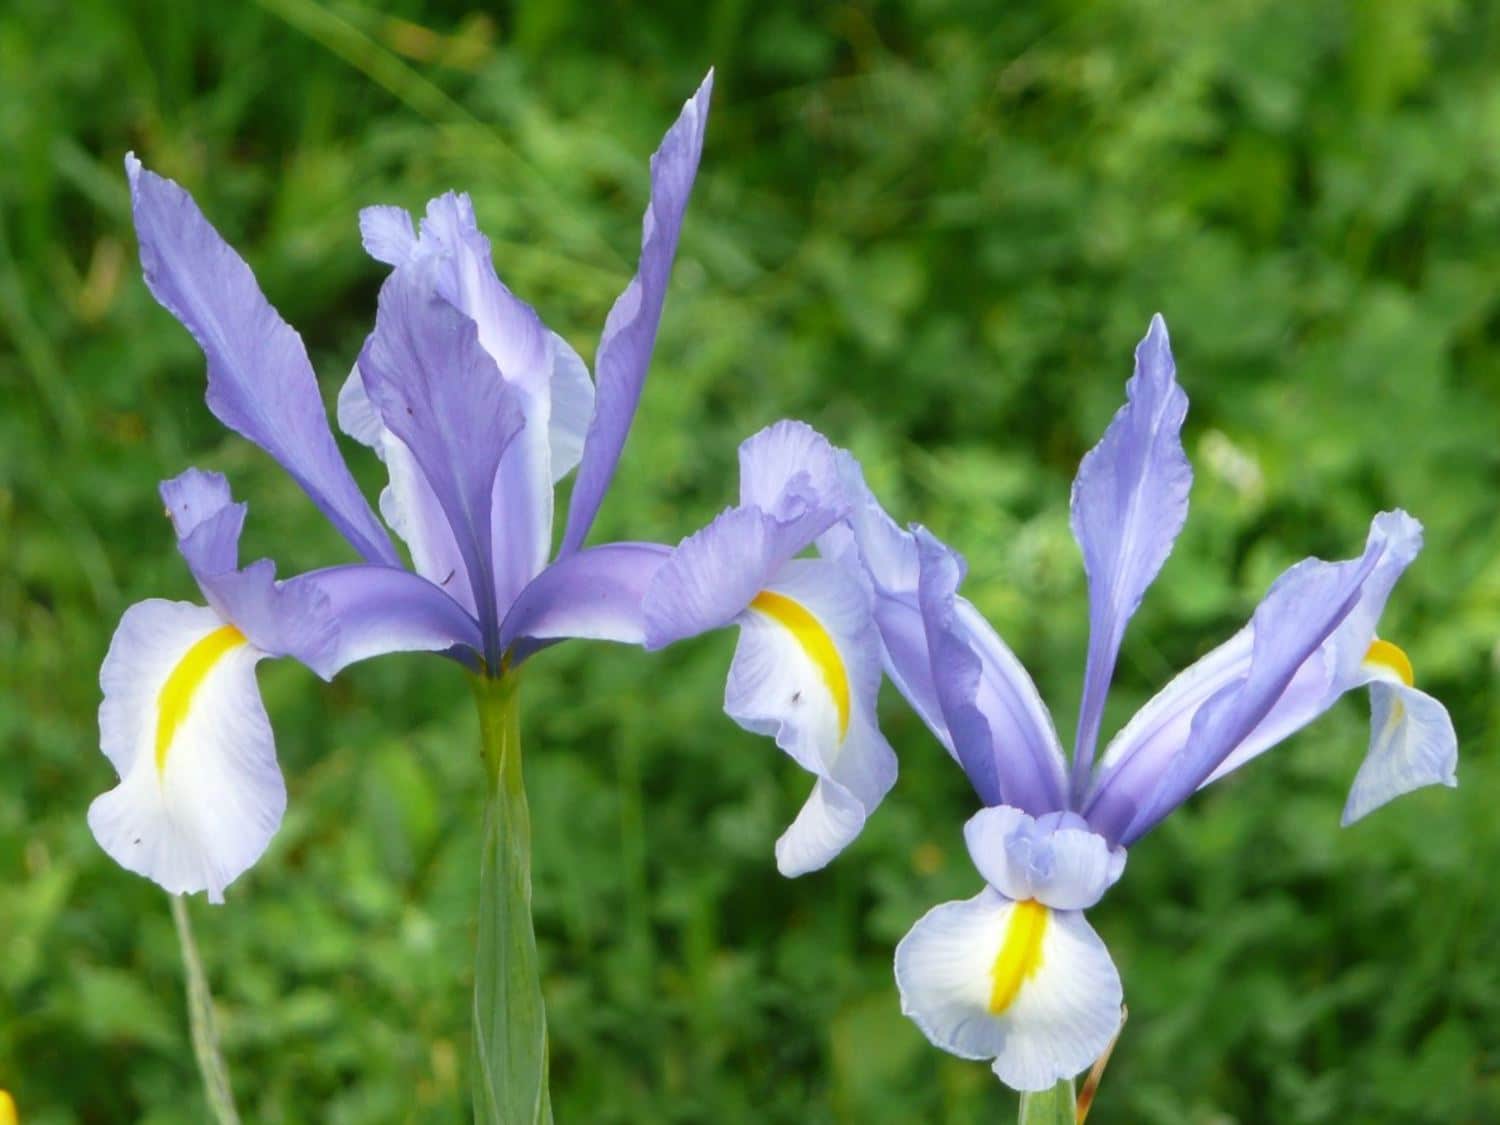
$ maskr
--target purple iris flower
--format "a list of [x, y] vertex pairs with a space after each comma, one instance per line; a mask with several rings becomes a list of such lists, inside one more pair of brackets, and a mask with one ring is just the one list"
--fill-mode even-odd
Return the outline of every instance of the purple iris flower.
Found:
[[[183, 189], [126, 158], [144, 275], [151, 292], [194, 335], [208, 359], [207, 405], [224, 424], [263, 448], [284, 467], [364, 560], [279, 581], [269, 559], [239, 567], [238, 542], [245, 515], [222, 476], [191, 470], [161, 487], [183, 553], [208, 605], [150, 599], [126, 610], [102, 668], [101, 742], [121, 781], [89, 808], [90, 827], [112, 858], [177, 894], [205, 890], [212, 901], [262, 854], [283, 817], [285, 790], [253, 670], [264, 657], [290, 656], [327, 679], [352, 662], [393, 651], [439, 650], [490, 676], [502, 675], [538, 647], [571, 636], [644, 644], [643, 594], [670, 551], [646, 542], [583, 547], [624, 445], [652, 353], [680, 228], [700, 158], [712, 84], [710, 72], [653, 155], [639, 270], [607, 314], [592, 380], [579, 356], [499, 281], [467, 196], [450, 194], [432, 201], [418, 228], [400, 208], [369, 207], [360, 221], [366, 250], [393, 268], [380, 293], [376, 325], [338, 399], [339, 423], [383, 458], [391, 476], [379, 510], [411, 552], [410, 570], [357, 486], [335, 443], [313, 371], [300, 338], [265, 299], [247, 265], [219, 236]], [[577, 467], [560, 550], [552, 559], [554, 485]]]
[[851, 460], [845, 466], [852, 514], [823, 538], [824, 553], [864, 572], [871, 584], [887, 672], [968, 776], [985, 807], [964, 828], [968, 850], [987, 886], [974, 899], [940, 905], [923, 917], [897, 947], [896, 973], [905, 1011], [935, 1044], [962, 1057], [991, 1060], [1000, 1080], [1024, 1092], [1045, 1089], [1085, 1068], [1104, 1051], [1120, 1026], [1121, 983], [1106, 947], [1082, 916], [1122, 874], [1127, 849], [1200, 788], [1226, 775], [1313, 721], [1353, 687], [1369, 687], [1372, 709], [1371, 743], [1343, 810], [1345, 825], [1401, 794], [1427, 784], [1455, 785], [1456, 737], [1444, 705], [1415, 687], [1411, 664], [1399, 647], [1376, 636], [1376, 625], [1393, 585], [1421, 548], [1421, 525], [1400, 510], [1375, 516], [1363, 554], [1345, 562], [1305, 559], [1278, 577], [1244, 629], [1170, 681], [1116, 736], [1096, 763], [1094, 751], [1107, 692], [1127, 622], [1164, 563], [1186, 518], [1191, 472], [1179, 437], [1188, 402], [1177, 382], [1165, 324], [1157, 316], [1138, 349], [1125, 404], [1079, 469], [1072, 492], [1072, 522], [1089, 581], [1090, 641], [1071, 770], [1037, 688], [1010, 650], [958, 590], [965, 569], [959, 556], [927, 532], [899, 530], [865, 488]]

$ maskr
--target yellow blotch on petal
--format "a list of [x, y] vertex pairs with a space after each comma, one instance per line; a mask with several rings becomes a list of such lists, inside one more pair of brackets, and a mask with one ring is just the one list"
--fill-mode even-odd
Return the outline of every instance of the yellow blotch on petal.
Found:
[[13, 1098], [6, 1090], [0, 1089], [0, 1125], [18, 1125], [18, 1115], [16, 1106]]
[[1408, 687], [1414, 686], [1414, 669], [1406, 653], [1399, 647], [1388, 641], [1376, 639], [1371, 645], [1364, 659], [1365, 664], [1372, 664], [1392, 672]]
[[1009, 917], [1003, 943], [991, 969], [992, 987], [988, 1010], [994, 1015], [1001, 1015], [1013, 1004], [1023, 984], [1040, 969], [1042, 962], [1042, 943], [1050, 916], [1049, 908], [1034, 900], [1016, 902]]
[[767, 590], [759, 593], [749, 607], [767, 616], [788, 630], [818, 670], [833, 698], [838, 715], [840, 739], [847, 734], [850, 711], [850, 688], [845, 664], [832, 638], [819, 620], [800, 603], [781, 594]]
[[[220, 658], [247, 640], [235, 626], [225, 625], [207, 634], [191, 646], [168, 677], [158, 696], [155, 753], [156, 766], [159, 774], [163, 772], [175, 734], [187, 715], [195, 694]], [[0, 1125], [4, 1125], [4, 1119], [0, 1116]]]

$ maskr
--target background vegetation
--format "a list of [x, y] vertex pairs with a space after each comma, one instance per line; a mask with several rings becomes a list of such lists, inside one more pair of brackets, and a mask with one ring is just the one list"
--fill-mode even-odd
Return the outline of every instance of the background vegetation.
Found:
[[[158, 889], [110, 864], [88, 836], [83, 810], [114, 778], [96, 745], [97, 669], [119, 613], [142, 596], [194, 597], [153, 488], [190, 463], [223, 470], [252, 505], [247, 557], [273, 553], [287, 574], [350, 555], [279, 469], [208, 416], [200, 353], [140, 283], [120, 161], [127, 148], [189, 187], [307, 341], [330, 399], [370, 325], [382, 270], [358, 248], [356, 208], [471, 190], [505, 279], [587, 355], [634, 258], [648, 153], [709, 64], [720, 68], [708, 145], [640, 418], [596, 535], [676, 540], [733, 498], [735, 443], [775, 418], [800, 415], [857, 452], [897, 518], [922, 520], [969, 555], [971, 593], [1028, 663], [1070, 736], [1085, 647], [1085, 590], [1065, 516], [1070, 475], [1121, 399], [1131, 349], [1154, 310], [1166, 313], [1192, 407], [1186, 437], [1199, 474], [1188, 529], [1127, 639], [1108, 726], [1242, 620], [1272, 577], [1297, 557], [1355, 554], [1374, 510], [1401, 504], [1426, 522], [1428, 546], [1382, 623], [1453, 713], [1463, 747], [1460, 790], [1423, 792], [1344, 832], [1337, 814], [1367, 739], [1361, 699], [1195, 802], [1132, 852], [1130, 875], [1091, 916], [1122, 966], [1131, 1013], [1095, 1122], [1475, 1122], [1500, 1120], [1500, 905], [1494, 892], [1500, 492], [1500, 7], [1475, 0], [1123, 0], [596, 3], [572, 0], [490, 6], [314, 0], [192, 5], [141, 0], [36, 0], [0, 10], [0, 806], [0, 1076], [31, 1123], [203, 1120], [169, 915]], [[857, 846], [826, 872], [788, 883], [774, 873], [770, 847], [807, 789], [799, 770], [719, 712], [729, 633], [654, 654], [567, 645], [536, 660], [525, 686], [537, 888], [560, 1120], [567, 1122], [990, 1122], [1013, 1111], [985, 1068], [940, 1055], [898, 1014], [891, 947], [927, 906], [977, 889], [959, 831], [974, 802], [961, 777], [891, 691], [882, 712], [904, 776]], [[193, 903], [243, 1111], [254, 1122], [462, 1121], [477, 823], [475, 732], [463, 678], [441, 660], [393, 657], [351, 670], [329, 688], [291, 665], [262, 669], [292, 804], [272, 851], [217, 910]], [[372, 496], [379, 466], [346, 446]]]

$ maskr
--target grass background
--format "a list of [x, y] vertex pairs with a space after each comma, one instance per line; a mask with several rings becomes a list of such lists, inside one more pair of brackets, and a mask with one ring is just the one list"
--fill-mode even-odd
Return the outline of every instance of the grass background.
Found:
[[[1276, 753], [1198, 798], [1132, 852], [1129, 875], [1091, 915], [1122, 969], [1131, 1011], [1094, 1122], [1483, 1122], [1500, 1120], [1500, 907], [1494, 893], [1500, 493], [1500, 7], [1456, 0], [1083, 0], [797, 3], [793, 0], [463, 5], [306, 0], [192, 6], [142, 0], [39, 0], [0, 8], [0, 1067], [27, 1123], [202, 1121], [171, 923], [161, 894], [101, 855], [82, 814], [114, 777], [96, 747], [97, 669], [119, 613], [142, 596], [195, 597], [153, 487], [190, 463], [225, 471], [252, 507], [246, 557], [274, 554], [286, 574], [350, 556], [275, 465], [208, 416], [200, 353], [140, 283], [120, 158], [128, 148], [190, 189], [308, 343], [329, 401], [370, 325], [382, 270], [358, 248], [356, 208], [469, 189], [506, 280], [589, 357], [606, 309], [633, 267], [648, 153], [709, 64], [720, 69], [707, 146], [642, 410], [595, 536], [676, 540], [733, 498], [735, 443], [779, 416], [801, 416], [858, 453], [893, 514], [926, 523], [970, 558], [969, 592], [1024, 658], [1071, 736], [1086, 637], [1085, 590], [1065, 511], [1071, 473], [1121, 400], [1131, 348], [1154, 310], [1166, 313], [1191, 407], [1186, 434], [1198, 475], [1188, 527], [1127, 637], [1107, 727], [1241, 622], [1272, 577], [1300, 556], [1355, 554], [1374, 510], [1400, 504], [1426, 522], [1428, 544], [1381, 623], [1453, 712], [1463, 751], [1459, 791], [1424, 791], [1343, 832], [1337, 814], [1366, 742], [1364, 700], [1350, 700]], [[942, 1056], [899, 1016], [890, 949], [927, 906], [977, 890], [959, 831], [974, 802], [959, 774], [890, 690], [881, 713], [904, 775], [858, 844], [827, 871], [790, 883], [775, 875], [770, 847], [807, 789], [799, 770], [719, 712], [731, 634], [648, 655], [608, 646], [564, 645], [535, 660], [525, 686], [538, 919], [554, 1038], [554, 1097], [563, 1122], [986, 1122], [1013, 1112], [985, 1067]], [[462, 676], [433, 658], [390, 656], [324, 684], [289, 664], [261, 671], [292, 803], [272, 850], [217, 910], [193, 903], [244, 1117], [257, 1122], [463, 1121], [477, 824], [475, 729]], [[379, 466], [345, 445], [372, 496]]]

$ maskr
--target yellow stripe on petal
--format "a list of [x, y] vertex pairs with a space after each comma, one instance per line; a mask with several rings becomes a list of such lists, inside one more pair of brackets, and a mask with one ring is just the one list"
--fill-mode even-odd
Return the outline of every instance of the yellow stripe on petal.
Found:
[[0, 1125], [17, 1125], [18, 1119], [17, 1109], [13, 1097], [6, 1091], [0, 1088]]
[[781, 594], [766, 590], [754, 597], [750, 607], [777, 622], [789, 632], [817, 668], [833, 698], [838, 716], [840, 739], [847, 734], [850, 711], [850, 687], [845, 664], [832, 638], [819, 620], [800, 603]]
[[1377, 639], [1370, 645], [1363, 662], [1392, 672], [1408, 687], [1414, 686], [1414, 669], [1406, 653], [1399, 647], [1385, 640]]
[[168, 755], [177, 730], [188, 714], [194, 696], [221, 657], [247, 640], [235, 626], [225, 625], [207, 634], [190, 647], [168, 677], [158, 696], [155, 753], [156, 766], [159, 774], [164, 771]]
[[991, 970], [993, 984], [989, 1004], [989, 1011], [996, 1016], [1003, 1014], [1014, 1002], [1022, 986], [1040, 969], [1042, 962], [1042, 943], [1050, 916], [1049, 908], [1034, 900], [1016, 902], [1009, 917], [1004, 939]]

